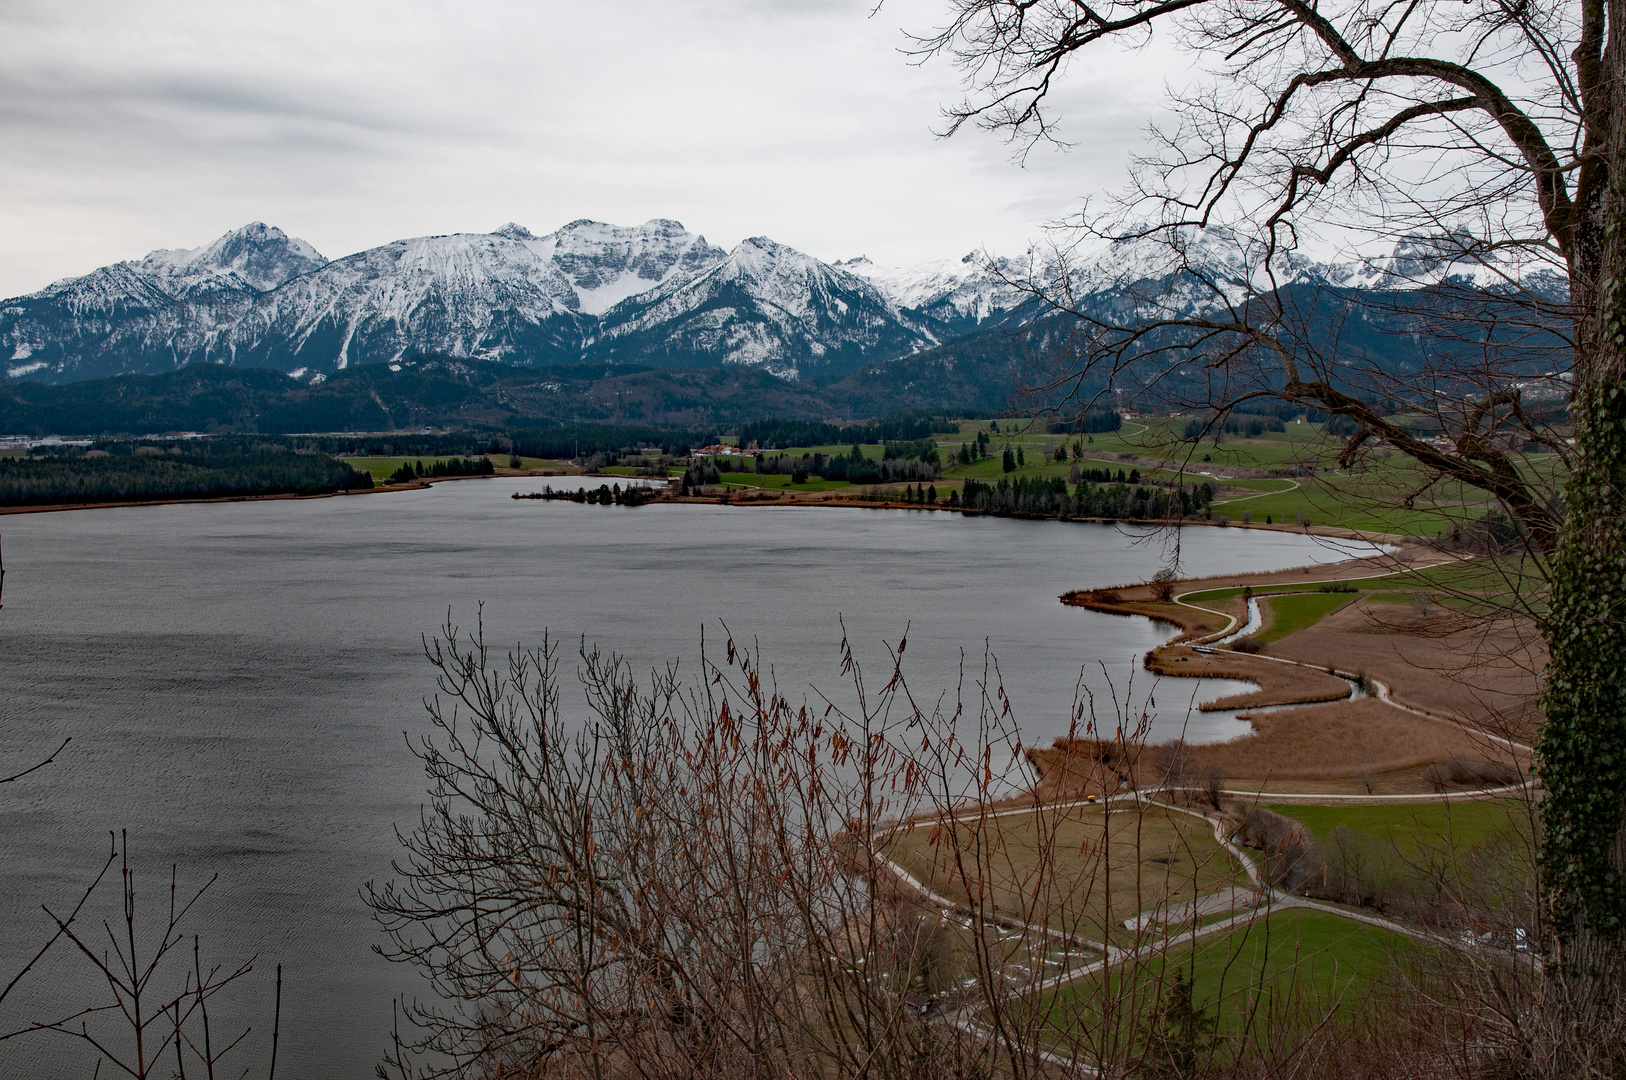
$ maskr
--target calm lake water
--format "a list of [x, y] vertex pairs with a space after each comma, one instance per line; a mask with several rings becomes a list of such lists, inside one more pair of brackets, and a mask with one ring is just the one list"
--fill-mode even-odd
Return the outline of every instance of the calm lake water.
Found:
[[[1064, 733], [1077, 677], [1105, 692], [1104, 662], [1119, 687], [1168, 629], [1059, 605], [1063, 590], [1145, 580], [1168, 558], [1165, 543], [1110, 526], [989, 519], [906, 511], [668, 506], [629, 509], [513, 500], [510, 493], [540, 489], [542, 481], [487, 480], [441, 484], [424, 491], [300, 501], [128, 508], [0, 517], [7, 577], [0, 619], [0, 775], [73, 736], [55, 765], [0, 789], [1, 984], [48, 925], [39, 904], [72, 900], [102, 858], [110, 830], [129, 828], [143, 907], [158, 915], [172, 862], [192, 884], [220, 875], [192, 925], [219, 962], [260, 957], [237, 997], [255, 1026], [245, 1049], [264, 1063], [275, 963], [285, 966], [279, 1078], [367, 1078], [386, 1045], [393, 996], [418, 990], [413, 974], [371, 954], [377, 935], [357, 890], [389, 876], [396, 826], [415, 822], [425, 781], [402, 736], [425, 730], [421, 698], [433, 688], [419, 642], [448, 616], [469, 627], [482, 601], [487, 631], [499, 641], [538, 643], [544, 630], [613, 647], [642, 668], [678, 659], [692, 673], [701, 633], [757, 641], [794, 701], [811, 685], [839, 692], [838, 645], [843, 617], [860, 658], [878, 672], [908, 626], [908, 669], [917, 698], [952, 686], [962, 650], [979, 665], [985, 641], [996, 653], [1027, 743]], [[1182, 569], [1189, 574], [1268, 569], [1347, 557], [1348, 552], [1302, 536], [1193, 527], [1182, 538]], [[0, 1077], [88, 1077], [92, 1060], [60, 1035], [0, 1042]], [[6, 1026], [43, 1016], [93, 986], [64, 954], [0, 1007]], [[1163, 683], [1160, 734], [1175, 735], [1185, 722], [1191, 683]], [[1246, 728], [1231, 718], [1195, 717], [1189, 736], [1226, 739]], [[115, 893], [107, 889], [97, 913], [115, 914]]]

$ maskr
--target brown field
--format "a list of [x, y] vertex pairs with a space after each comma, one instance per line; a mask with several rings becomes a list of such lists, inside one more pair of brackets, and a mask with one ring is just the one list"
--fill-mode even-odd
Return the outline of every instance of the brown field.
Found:
[[[1408, 602], [1391, 603], [1365, 595], [1268, 647], [1262, 657], [1222, 650], [1208, 656], [1179, 643], [1215, 634], [1226, 626], [1226, 615], [1243, 616], [1242, 598], [1202, 602], [1211, 613], [1157, 598], [1155, 586], [1147, 584], [1066, 594], [1062, 602], [1123, 614], [1137, 614], [1179, 624], [1183, 635], [1148, 655], [1147, 667], [1163, 675], [1239, 679], [1254, 682], [1259, 689], [1208, 704], [1205, 710], [1325, 703], [1257, 715], [1252, 734], [1222, 744], [1169, 746], [1119, 754], [1113, 763], [1082, 742], [1029, 753], [1042, 778], [1035, 791], [1043, 797], [1062, 797], [1165, 782], [1201, 787], [1221, 777], [1226, 786], [1317, 793], [1402, 793], [1435, 791], [1439, 767], [1455, 761], [1511, 763], [1528, 770], [1528, 750], [1512, 751], [1479, 730], [1528, 743], [1537, 708], [1538, 673], [1546, 660], [1538, 636], [1525, 620], [1481, 618], [1437, 603], [1422, 614]], [[1418, 547], [1387, 556], [1267, 574], [1215, 578], [1175, 583], [1175, 595], [1247, 585], [1260, 586], [1361, 577], [1450, 561], [1453, 557]], [[1330, 664], [1346, 675], [1369, 675], [1389, 687], [1399, 709], [1374, 699], [1347, 700], [1347, 683], [1325, 672]], [[1298, 666], [1271, 661], [1269, 655], [1296, 661]]]
[[[1028, 758], [1041, 778], [1033, 793], [1040, 799], [1054, 801], [1113, 794], [1133, 788], [1222, 786], [1234, 790], [1358, 794], [1426, 793], [1442, 789], [1425, 770], [1451, 761], [1511, 763], [1527, 773], [1531, 756], [1461, 724], [1421, 717], [1370, 698], [1271, 711], [1252, 716], [1253, 733], [1220, 744], [1173, 743], [1141, 747], [1059, 738], [1051, 748], [1028, 750]], [[1485, 785], [1469, 783], [1447, 786], [1456, 791]]]
[[1271, 654], [1309, 663], [1334, 656], [1345, 670], [1363, 671], [1389, 686], [1396, 699], [1412, 707], [1480, 724], [1495, 732], [1528, 741], [1534, 724], [1539, 672], [1546, 662], [1546, 652], [1533, 626], [1515, 619], [1477, 620], [1451, 614], [1420, 616], [1409, 605], [1375, 602], [1363, 598], [1267, 648]]
[[1045, 918], [1053, 929], [1094, 940], [1125, 935], [1119, 924], [1143, 911], [1210, 892], [1243, 878], [1226, 851], [1216, 842], [1209, 822], [1154, 805], [1143, 804], [1110, 814], [1093, 807], [1073, 807], [1002, 816], [981, 822], [921, 823], [895, 837], [885, 849], [890, 858], [941, 894], [964, 904], [971, 894], [956, 869], [956, 852], [965, 852], [965, 865], [988, 875], [979, 885], [983, 900], [1000, 914], [1023, 921]]
[[1146, 666], [1158, 674], [1182, 677], [1239, 679], [1259, 684], [1259, 690], [1224, 697], [1198, 706], [1202, 712], [1278, 705], [1337, 701], [1350, 695], [1348, 682], [1320, 670], [1306, 668], [1239, 653], [1202, 654], [1182, 646], [1168, 646], [1151, 653]]
[[[1474, 761], [1508, 761], [1511, 752], [1503, 745], [1465, 727], [1442, 720], [1427, 720], [1371, 698], [1269, 712], [1252, 718], [1254, 733], [1223, 743], [1185, 746], [1190, 760], [1187, 771], [1200, 776], [1212, 767], [1229, 780], [1247, 786], [1275, 780], [1353, 780], [1363, 775], [1410, 774], [1430, 764], [1458, 759]], [[1432, 790], [1418, 777], [1416, 790]], [[1390, 776], [1386, 787], [1392, 787], [1398, 776]], [[1523, 754], [1521, 764], [1528, 764], [1528, 754]]]

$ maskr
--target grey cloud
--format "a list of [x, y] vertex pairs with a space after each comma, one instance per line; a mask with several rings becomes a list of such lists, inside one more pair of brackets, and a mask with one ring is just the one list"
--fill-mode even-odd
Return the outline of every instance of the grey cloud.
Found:
[[900, 27], [928, 27], [943, 14], [943, 0], [895, 0], [873, 17], [871, 0], [627, 0], [610, 10], [571, 3], [471, 0], [453, 7], [430, 0], [272, 0], [253, 6], [207, 4], [204, 0], [87, 0], [71, 9], [45, 3], [8, 5], [0, 15], [0, 191], [0, 296], [156, 247], [197, 245], [251, 219], [276, 223], [333, 256], [403, 236], [521, 221], [542, 232], [581, 216], [628, 223], [673, 216], [720, 244], [762, 233], [830, 259], [862, 251], [891, 263], [950, 256], [978, 247], [1020, 251], [1047, 222], [1072, 212], [1079, 194], [1121, 184], [1123, 153], [1136, 142], [1159, 75], [1140, 59], [1120, 69], [1079, 75], [1065, 104], [1068, 134], [1088, 152], [1034, 155], [1019, 169], [1002, 141], [977, 131], [937, 140], [937, 106], [955, 97], [958, 76], [947, 64], [909, 65]]

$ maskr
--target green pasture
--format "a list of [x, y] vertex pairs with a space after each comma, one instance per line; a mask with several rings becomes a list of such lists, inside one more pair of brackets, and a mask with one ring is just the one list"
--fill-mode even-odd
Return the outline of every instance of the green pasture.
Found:
[[[1216, 602], [1241, 596], [1245, 588], [1237, 586], [1208, 590], [1190, 594], [1181, 594], [1181, 599], [1190, 603]], [[1257, 597], [1294, 593], [1303, 593], [1309, 590], [1319, 591], [1322, 581], [1313, 583], [1269, 585], [1254, 587], [1252, 594]], [[1327, 582], [1328, 586], [1361, 585], [1359, 579], [1349, 582]]]
[[1398, 933], [1329, 913], [1296, 909], [1261, 917], [1231, 931], [1219, 931], [1174, 945], [1153, 956], [1123, 963], [1063, 985], [1040, 1005], [1043, 1023], [1053, 1032], [1052, 1042], [1066, 1044], [1085, 1032], [1095, 1045], [1109, 1027], [1119, 1028], [1119, 1042], [1143, 1047], [1147, 1031], [1121, 1030], [1126, 1021], [1158, 1013], [1177, 971], [1192, 983], [1192, 1004], [1210, 1019], [1220, 1061], [1229, 1059], [1228, 1047], [1265, 1037], [1271, 1021], [1295, 1014], [1312, 1022], [1328, 1015], [1355, 1015], [1374, 993], [1391, 984], [1397, 967], [1422, 948], [1416, 941]]
[[[1239, 520], [1245, 513], [1252, 522], [1292, 525], [1299, 523], [1402, 535], [1437, 536], [1480, 517], [1494, 505], [1482, 492], [1450, 484], [1434, 484], [1418, 496], [1427, 478], [1418, 465], [1396, 450], [1377, 448], [1352, 472], [1336, 469], [1336, 459], [1346, 440], [1325, 435], [1320, 424], [1287, 423], [1283, 432], [1265, 432], [1253, 437], [1233, 434], [1191, 442], [1183, 438], [1186, 418], [1150, 417], [1127, 421], [1119, 432], [1072, 435], [1042, 433], [1032, 419], [998, 419], [999, 432], [990, 430], [996, 421], [981, 417], [958, 422], [958, 431], [933, 433], [942, 461], [942, 479], [996, 482], [1002, 478], [1067, 477], [1073, 462], [1051, 463], [1044, 454], [1058, 446], [1081, 446], [1087, 455], [1079, 467], [1130, 471], [1117, 453], [1170, 463], [1170, 468], [1143, 470], [1143, 481], [1201, 483], [1215, 472], [1262, 470], [1303, 473], [1296, 482], [1280, 476], [1212, 481], [1230, 491], [1215, 502], [1214, 511]], [[952, 460], [960, 447], [988, 431], [987, 458], [962, 466]], [[765, 452], [799, 457], [804, 453], [849, 454], [851, 443]], [[1023, 450], [1026, 465], [1007, 475], [1000, 459], [1006, 446]], [[1555, 455], [1532, 457], [1522, 467], [1540, 474], [1557, 470]], [[866, 444], [860, 448], [865, 458], [880, 459], [882, 444]], [[749, 486], [778, 486], [747, 481]]]
[[[1544, 601], [1542, 583], [1532, 567], [1518, 560], [1502, 560], [1480, 557], [1410, 572], [1346, 581], [1291, 583], [1255, 587], [1252, 594], [1262, 599], [1281, 597], [1268, 601], [1277, 615], [1277, 623], [1257, 637], [1266, 644], [1313, 623], [1358, 594], [1374, 602], [1395, 605], [1414, 603], [1419, 594], [1427, 597], [1431, 607], [1476, 614], [1495, 615], [1514, 610], [1540, 610]], [[1184, 601], [1199, 605], [1216, 603], [1242, 595], [1242, 587], [1227, 587], [1182, 595]]]
[[1405, 858], [1413, 858], [1426, 849], [1442, 848], [1461, 849], [1476, 847], [1509, 833], [1528, 836], [1531, 822], [1525, 802], [1514, 799], [1481, 799], [1456, 801], [1441, 800], [1397, 805], [1268, 805], [1267, 809], [1302, 822], [1316, 840], [1325, 843], [1335, 827], [1344, 826], [1373, 838]]
[[[369, 474], [376, 480], [384, 480], [391, 476], [404, 464], [421, 462], [426, 469], [436, 463], [464, 457], [462, 455], [395, 456], [347, 457], [340, 458], [359, 472]], [[523, 468], [532, 469], [556, 467], [561, 463], [550, 459], [533, 458], [522, 458]], [[508, 455], [492, 455], [474, 455], [475, 459], [484, 456], [489, 456], [498, 469], [508, 468]]]
[[[1215, 510], [1236, 518], [1248, 511], [1253, 521], [1296, 524], [1301, 514], [1313, 524], [1404, 534], [1433, 536], [1482, 515], [1493, 503], [1483, 492], [1449, 484], [1434, 485], [1407, 509], [1403, 503], [1427, 479], [1419, 466], [1397, 450], [1377, 449], [1352, 473], [1333, 469], [1344, 440], [1323, 435], [1319, 424], [1288, 423], [1284, 432], [1250, 437], [1223, 434], [1217, 447], [1211, 438], [1192, 443], [1182, 441], [1184, 419], [1151, 418], [1127, 423], [1122, 432], [1098, 437], [1093, 450], [1133, 452], [1145, 457], [1183, 460], [1196, 469], [1217, 472], [1227, 469], [1309, 470], [1298, 490], [1286, 491], [1286, 479], [1267, 478], [1226, 481], [1226, 486], [1273, 493], [1254, 498], [1239, 495], [1218, 501]], [[1555, 474], [1558, 466], [1555, 455], [1537, 455], [1522, 465], [1534, 473]]]
[[1267, 599], [1272, 615], [1271, 625], [1253, 637], [1262, 644], [1275, 641], [1308, 627], [1352, 600], [1356, 593], [1323, 593], [1317, 592], [1285, 595]]
[[1381, 895], [1427, 903], [1468, 902], [1471, 907], [1500, 914], [1511, 925], [1533, 926], [1535, 917], [1535, 846], [1530, 808], [1520, 799], [1507, 798], [1397, 805], [1320, 806], [1276, 805], [1270, 809], [1304, 823], [1317, 844], [1319, 858], [1339, 880], [1360, 880], [1362, 888]]
[[1405, 586], [1459, 593], [1475, 593], [1489, 596], [1506, 595], [1524, 591], [1540, 579], [1538, 568], [1528, 560], [1476, 558], [1438, 565], [1409, 574], [1392, 576], [1361, 583], [1368, 588]]
[[[644, 476], [640, 467], [628, 466], [612, 466], [600, 471], [605, 474], [633, 477]], [[684, 470], [677, 467], [668, 467], [665, 474], [670, 477], [681, 476]]]
[[[1406, 571], [1380, 576], [1258, 586], [1252, 590], [1255, 596], [1299, 592], [1324, 587], [1355, 590], [1362, 593], [1383, 594], [1378, 598], [1391, 602], [1407, 601], [1415, 591], [1447, 590], [1456, 593], [1477, 593], [1489, 596], [1507, 595], [1521, 590], [1536, 579], [1534, 568], [1518, 560], [1501, 560], [1482, 557], [1455, 561], [1413, 571]], [[1236, 597], [1244, 591], [1240, 585], [1193, 593], [1182, 597], [1189, 602], [1217, 601]]]
[[830, 481], [811, 475], [801, 484], [794, 484], [789, 474], [759, 474], [752, 472], [720, 472], [720, 483], [729, 486], [758, 489], [820, 492], [850, 489], [855, 486], [846, 481]]
[[[1125, 463], [1107, 456], [1122, 453], [1168, 462], [1174, 467], [1143, 472], [1144, 478], [1199, 483], [1214, 473], [1253, 469], [1309, 471], [1313, 474], [1295, 482], [1284, 477], [1238, 479], [1212, 482], [1254, 493], [1216, 499], [1215, 510], [1237, 520], [1245, 513], [1255, 522], [1322, 525], [1412, 535], [1436, 535], [1484, 512], [1482, 494], [1442, 486], [1405, 509], [1403, 499], [1418, 487], [1421, 475], [1413, 462], [1396, 452], [1378, 451], [1357, 475], [1327, 470], [1344, 441], [1323, 437], [1319, 424], [1287, 424], [1284, 432], [1248, 437], [1222, 434], [1218, 447], [1209, 439], [1194, 443], [1182, 440], [1185, 419], [1151, 418], [1127, 422], [1120, 432], [1085, 436], [992, 434], [987, 460], [947, 469], [950, 475], [991, 481], [1005, 475], [1000, 458], [1004, 445], [1022, 446], [1029, 463], [1011, 476], [1066, 476], [1071, 465], [1044, 462], [1042, 451], [1060, 444], [1081, 444], [1090, 456], [1080, 466], [1128, 471]], [[960, 442], [952, 436], [937, 437], [946, 464]], [[988, 425], [979, 420], [962, 425], [968, 438]]]

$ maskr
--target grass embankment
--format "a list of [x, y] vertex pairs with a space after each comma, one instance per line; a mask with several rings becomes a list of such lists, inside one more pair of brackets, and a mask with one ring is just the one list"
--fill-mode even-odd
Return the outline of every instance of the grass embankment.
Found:
[[1326, 1016], [1352, 1016], [1365, 1007], [1373, 994], [1390, 985], [1397, 967], [1421, 948], [1416, 941], [1397, 933], [1330, 914], [1299, 909], [1273, 913], [1230, 931], [1222, 931], [1170, 946], [1167, 950], [1061, 985], [1040, 1007], [1054, 1044], [1070, 1048], [1081, 1034], [1091, 1050], [1114, 1036], [1118, 1047], [1144, 1048], [1148, 1030], [1123, 1030], [1127, 1017], [1147, 1017], [1161, 1013], [1177, 971], [1192, 983], [1192, 1005], [1204, 1014], [1220, 1044], [1216, 1056], [1221, 1062], [1231, 1059], [1237, 1046], [1253, 1040], [1260, 1046], [1271, 1024], [1290, 1016], [1311, 1024]]
[[1522, 799], [1498, 798], [1448, 803], [1441, 801], [1404, 805], [1273, 805], [1265, 808], [1302, 824], [1314, 843], [1311, 889], [1319, 881], [1327, 898], [1366, 905], [1404, 916], [1444, 912], [1448, 918], [1465, 907], [1505, 928], [1535, 926], [1535, 834], [1531, 807]]
[[846, 481], [833, 481], [810, 475], [800, 483], [794, 483], [792, 476], [780, 474], [761, 474], [733, 472], [720, 472], [720, 481], [723, 485], [776, 491], [803, 492], [825, 492], [852, 489], [856, 486]]
[[1263, 602], [1269, 607], [1270, 617], [1264, 629], [1252, 637], [1261, 644], [1267, 644], [1313, 624], [1354, 599], [1354, 593], [1315, 593], [1295, 594], [1276, 597]]
[[[1417, 603], [1420, 596], [1425, 610], [1432, 604], [1464, 613], [1500, 614], [1517, 608], [1516, 598], [1531, 594], [1530, 581], [1534, 570], [1520, 562], [1482, 558], [1449, 562], [1419, 570], [1367, 578], [1355, 577], [1306, 585], [1291, 583], [1255, 586], [1248, 590], [1275, 616], [1253, 639], [1265, 645], [1312, 626], [1358, 596], [1373, 602], [1388, 604]], [[1240, 585], [1180, 594], [1187, 604], [1219, 604], [1239, 598], [1246, 591]]]
[[1483, 799], [1467, 801], [1435, 801], [1397, 805], [1267, 805], [1267, 809], [1302, 822], [1314, 838], [1325, 841], [1337, 826], [1353, 829], [1390, 844], [1402, 855], [1414, 855], [1424, 846], [1445, 845], [1460, 847], [1482, 844], [1510, 828], [1528, 829], [1528, 809], [1522, 801], [1506, 799]]
[[1149, 806], [1109, 813], [1093, 807], [1055, 808], [991, 818], [980, 825], [973, 821], [920, 825], [894, 838], [886, 849], [889, 857], [935, 891], [963, 904], [972, 898], [957, 861], [963, 853], [968, 867], [981, 866], [988, 875], [979, 885], [981, 899], [999, 914], [1026, 922], [1043, 919], [1054, 929], [1094, 941], [1121, 941], [1132, 935], [1121, 924], [1141, 912], [1185, 901], [1246, 879], [1204, 820], [1161, 807]]

